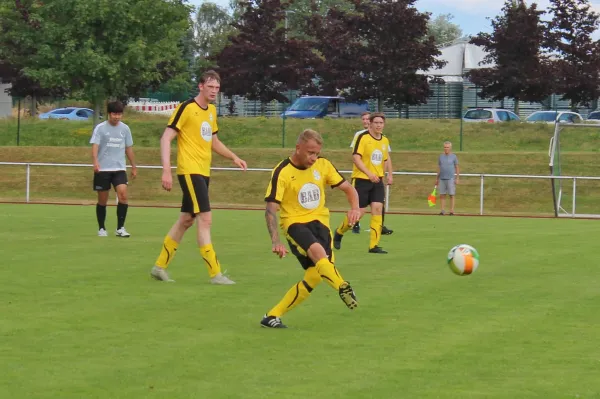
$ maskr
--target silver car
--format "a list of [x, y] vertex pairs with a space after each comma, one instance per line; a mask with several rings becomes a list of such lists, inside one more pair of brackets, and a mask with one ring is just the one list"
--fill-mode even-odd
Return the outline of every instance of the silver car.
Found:
[[600, 123], [600, 111], [594, 111], [590, 113], [587, 118], [586, 121], [592, 123]]
[[520, 121], [519, 116], [512, 112], [507, 110], [502, 109], [488, 108], [478, 108], [474, 109], [471, 109], [466, 112], [463, 117], [463, 122], [475, 122], [496, 123], [501, 122]]
[[583, 119], [580, 114], [570, 111], [536, 111], [530, 115], [526, 118], [526, 122], [531, 123], [547, 123], [552, 124], [556, 122], [561, 123], [582, 123]]

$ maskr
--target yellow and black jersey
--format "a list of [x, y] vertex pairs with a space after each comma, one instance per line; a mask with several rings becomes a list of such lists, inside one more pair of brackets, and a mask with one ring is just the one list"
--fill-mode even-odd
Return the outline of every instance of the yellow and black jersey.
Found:
[[178, 154], [177, 155], [177, 175], [190, 174], [198, 174], [206, 176], [210, 176], [210, 170], [212, 155], [212, 135], [218, 132], [216, 108], [213, 104], [209, 104], [206, 109], [202, 108], [193, 98], [180, 104], [173, 113], [168, 123], [168, 127], [172, 128], [178, 132], [177, 141]]
[[329, 227], [329, 211], [325, 204], [325, 186], [337, 187], [342, 184], [345, 180], [331, 162], [324, 158], [320, 158], [309, 168], [302, 168], [293, 164], [289, 157], [278, 164], [273, 170], [270, 183], [267, 188], [265, 202], [277, 202], [280, 206], [280, 219], [281, 227], [286, 231], [291, 224], [298, 223], [305, 223], [317, 220]]
[[[379, 177], [383, 177], [385, 171], [384, 166], [384, 162], [388, 159], [390, 146], [389, 141], [386, 136], [382, 135], [380, 139], [376, 139], [367, 131], [358, 136], [353, 150], [353, 155], [357, 154], [361, 156], [363, 162], [368, 170], [375, 174]], [[369, 179], [367, 175], [360, 170], [354, 165], [351, 177], [353, 178], [365, 179]]]

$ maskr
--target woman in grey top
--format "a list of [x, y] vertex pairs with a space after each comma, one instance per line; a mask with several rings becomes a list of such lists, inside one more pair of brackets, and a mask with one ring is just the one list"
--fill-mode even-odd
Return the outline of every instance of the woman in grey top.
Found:
[[436, 179], [436, 184], [440, 197], [441, 215], [445, 215], [445, 201], [446, 195], [450, 195], [450, 216], [454, 215], [455, 196], [456, 186], [459, 182], [459, 164], [456, 155], [450, 151], [452, 151], [452, 146], [451, 142], [448, 141], [444, 142], [444, 153], [439, 155], [438, 162], [438, 173]]

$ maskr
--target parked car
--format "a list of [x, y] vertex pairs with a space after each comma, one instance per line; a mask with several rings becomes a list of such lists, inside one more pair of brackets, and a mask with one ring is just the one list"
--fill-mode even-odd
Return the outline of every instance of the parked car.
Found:
[[334, 118], [345, 117], [359, 117], [363, 112], [368, 111], [368, 104], [366, 101], [357, 103], [346, 102], [343, 97], [321, 96], [302, 96], [297, 99], [290, 107], [281, 114], [282, 117], [293, 118], [317, 118], [330, 117]]
[[41, 119], [50, 119], [73, 120], [87, 120], [94, 117], [94, 111], [88, 108], [67, 107], [65, 108], [58, 108], [45, 113], [40, 114], [39, 117]]
[[579, 113], [568, 111], [536, 111], [526, 118], [526, 122], [533, 123], [548, 123], [552, 124], [557, 122], [560, 123], [582, 123], [583, 119]]
[[586, 120], [592, 123], [600, 123], [600, 111], [592, 111], [588, 116]]
[[520, 117], [514, 113], [510, 111], [502, 109], [488, 108], [478, 108], [474, 109], [471, 109], [466, 112], [463, 117], [463, 122], [476, 122], [495, 123], [500, 122], [521, 121]]

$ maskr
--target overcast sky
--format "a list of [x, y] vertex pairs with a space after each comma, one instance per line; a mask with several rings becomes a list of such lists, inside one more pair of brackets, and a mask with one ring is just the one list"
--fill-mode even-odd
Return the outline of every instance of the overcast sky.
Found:
[[[451, 14], [455, 17], [452, 22], [460, 26], [464, 34], [476, 35], [479, 32], [489, 32], [492, 27], [488, 18], [493, 18], [498, 14], [504, 4], [504, 0], [417, 0], [416, 6], [420, 11], [432, 13], [434, 17], [440, 14]], [[544, 10], [549, 4], [548, 0], [537, 0], [538, 8]], [[213, 0], [213, 2], [225, 8], [228, 8], [229, 0]], [[591, 2], [596, 11], [600, 11], [600, 0]], [[188, 0], [190, 4], [197, 6], [203, 3], [203, 0]], [[527, 1], [527, 5], [533, 3], [532, 1]], [[595, 36], [600, 36], [598, 32]]]

